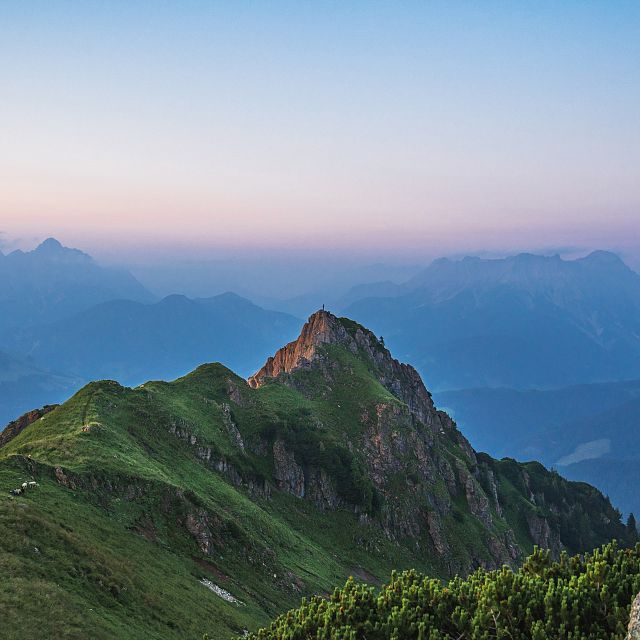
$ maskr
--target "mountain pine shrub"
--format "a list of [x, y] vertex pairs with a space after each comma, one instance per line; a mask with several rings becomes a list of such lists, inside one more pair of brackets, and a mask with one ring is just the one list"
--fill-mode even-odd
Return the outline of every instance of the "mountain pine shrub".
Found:
[[506, 567], [494, 571], [478, 570], [466, 578], [457, 577], [446, 583], [424, 576], [413, 570], [393, 574], [389, 583], [380, 589], [357, 583], [351, 578], [328, 598], [317, 596], [303, 601], [301, 606], [280, 616], [268, 627], [250, 636], [254, 640], [538, 640], [624, 640], [631, 602], [640, 588], [640, 543], [634, 549], [621, 549], [613, 542], [588, 554], [570, 557], [565, 552], [554, 562], [548, 550], [536, 549], [518, 571]]

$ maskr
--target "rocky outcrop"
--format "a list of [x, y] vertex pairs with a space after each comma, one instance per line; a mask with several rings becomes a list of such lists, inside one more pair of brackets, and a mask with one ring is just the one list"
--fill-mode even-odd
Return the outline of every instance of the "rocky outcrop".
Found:
[[276, 440], [273, 446], [273, 456], [275, 471], [275, 478], [278, 488], [300, 498], [305, 497], [305, 478], [303, 469], [296, 462], [293, 454], [286, 450], [283, 440]]
[[461, 460], [457, 460], [458, 478], [461, 484], [464, 488], [465, 496], [471, 513], [483, 523], [487, 527], [491, 527], [492, 521], [489, 499], [480, 486], [476, 479], [475, 479]]
[[418, 373], [412, 366], [404, 364], [393, 358], [383, 344], [372, 332], [348, 320], [338, 318], [327, 311], [321, 310], [311, 315], [303, 327], [299, 338], [276, 352], [259, 371], [248, 379], [249, 385], [254, 388], [262, 386], [267, 380], [282, 377], [297, 370], [311, 368], [316, 361], [323, 358], [321, 347], [325, 345], [340, 345], [355, 354], [360, 353], [374, 363], [380, 383], [399, 399], [406, 403], [413, 414], [425, 425], [431, 425], [434, 419], [435, 411], [431, 397]]
[[495, 476], [492, 470], [488, 468], [483, 469], [484, 475], [484, 479], [488, 488], [488, 494], [490, 497], [492, 502], [492, 506], [499, 518], [503, 516], [503, 510], [499, 500]]
[[[102, 503], [107, 504], [113, 499], [135, 501], [145, 498], [151, 501], [155, 495], [161, 513], [165, 516], [176, 513], [180, 514], [178, 521], [193, 538], [201, 552], [206, 555], [211, 555], [224, 529], [224, 523], [201, 506], [196, 504], [186, 496], [184, 491], [153, 481], [147, 481], [132, 477], [106, 477], [94, 474], [76, 473], [58, 466], [53, 469], [53, 477], [58, 484], [73, 491], [88, 491]], [[155, 539], [156, 533], [153, 521], [147, 514], [143, 514], [131, 528], [148, 539]], [[25, 460], [34, 476], [42, 472], [51, 473], [51, 469]]]
[[274, 474], [277, 488], [300, 498], [305, 498], [311, 501], [321, 510], [330, 509], [335, 509], [342, 504], [335, 488], [333, 480], [324, 469], [315, 467], [302, 467], [296, 461], [294, 454], [289, 451], [283, 441], [279, 439], [273, 445]]
[[[198, 459], [225, 476], [235, 487], [245, 487], [252, 496], [269, 499], [271, 495], [272, 487], [266, 479], [248, 476], [240, 473], [234, 464], [225, 457], [220, 455], [214, 448], [200, 441], [197, 435], [192, 432], [187, 421], [176, 419], [170, 422], [168, 430], [171, 434], [184, 441], [192, 447]], [[244, 442], [237, 426], [232, 420], [229, 404], [222, 404], [222, 422], [227, 429], [231, 440], [244, 455], [245, 453]]]
[[625, 640], [640, 640], [640, 594], [638, 594], [633, 603], [631, 609], [627, 635]]
[[248, 379], [249, 385], [254, 388], [260, 387], [270, 378], [275, 378], [284, 373], [289, 373], [301, 368], [309, 367], [317, 355], [318, 347], [324, 344], [346, 344], [350, 342], [349, 335], [344, 327], [335, 316], [325, 311], [319, 311], [311, 315], [303, 327], [299, 337], [277, 351], [274, 356], [268, 358], [264, 366], [255, 374]]
[[562, 548], [558, 533], [552, 530], [547, 519], [541, 516], [531, 513], [526, 518], [531, 538], [536, 545], [545, 549], [551, 549], [552, 553], [557, 556]]
[[59, 405], [46, 405], [41, 408], [30, 411], [24, 414], [14, 421], [10, 422], [0, 434], [0, 447], [5, 445], [19, 434], [25, 428], [35, 422], [48, 413], [55, 409]]
[[[494, 474], [489, 467], [480, 467], [475, 451], [447, 414], [437, 410], [418, 373], [411, 366], [398, 362], [375, 335], [356, 323], [322, 310], [311, 315], [297, 339], [276, 352], [259, 371], [248, 379], [249, 387], [259, 388], [272, 379], [311, 396], [328, 399], [341, 371], [351, 375], [349, 365], [341, 365], [327, 346], [338, 346], [366, 362], [371, 373], [399, 402], [392, 401], [363, 404], [360, 416], [360, 436], [347, 438], [346, 444], [361, 462], [378, 498], [378, 511], [373, 515], [365, 510], [360, 511], [368, 522], [381, 527], [387, 537], [395, 540], [412, 539], [417, 548], [425, 548], [446, 560], [450, 571], [465, 571], [478, 566], [492, 567], [515, 563], [521, 555], [512, 530], [502, 524], [494, 532], [494, 519], [504, 517]], [[341, 505], [357, 511], [362, 507], [357, 504], [346, 504], [337, 496], [335, 480], [324, 468], [305, 468], [281, 438], [277, 438], [263, 454], [273, 456], [275, 485], [277, 489], [314, 502], [321, 509], [334, 509]], [[486, 541], [478, 541], [477, 548], [466, 561], [452, 560], [449, 537], [453, 519], [462, 527], [468, 515], [476, 519], [486, 532]], [[559, 553], [560, 541], [546, 519], [530, 516], [528, 523], [532, 540]], [[318, 372], [324, 382], [306, 389], [305, 377], [296, 374], [304, 370]]]
[[222, 403], [221, 407], [223, 423], [227, 430], [233, 443], [245, 454], [245, 445], [242, 436], [233, 419], [230, 405], [227, 403]]
[[196, 541], [201, 552], [206, 555], [210, 555], [214, 546], [213, 537], [211, 533], [212, 526], [207, 512], [203, 508], [187, 513], [184, 522], [184, 526]]
[[311, 467], [305, 472], [305, 487], [306, 497], [316, 505], [316, 507], [322, 510], [329, 509], [336, 509], [343, 503], [338, 496], [333, 479], [327, 473], [324, 469]]

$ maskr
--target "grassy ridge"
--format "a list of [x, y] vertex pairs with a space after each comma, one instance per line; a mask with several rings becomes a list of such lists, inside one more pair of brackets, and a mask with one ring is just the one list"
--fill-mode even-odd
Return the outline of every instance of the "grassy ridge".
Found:
[[[233, 416], [241, 427], [246, 441], [273, 428], [286, 432], [292, 416], [305, 415], [306, 401], [288, 388], [271, 385], [258, 392], [246, 388], [243, 381], [221, 365], [208, 365], [173, 383], [153, 382], [132, 390], [108, 381], [90, 384], [66, 403], [26, 429], [0, 451], [0, 569], [4, 578], [0, 590], [0, 610], [9, 612], [3, 622], [3, 638], [50, 637], [83, 638], [200, 638], [207, 630], [213, 638], [228, 638], [247, 628], [255, 628], [305, 594], [330, 591], [336, 583], [365, 566], [372, 579], [385, 579], [393, 568], [414, 566], [417, 558], [404, 547], [393, 544], [374, 528], [358, 528], [355, 514], [340, 510], [328, 517], [310, 504], [278, 491], [268, 500], [246, 494], [195, 458], [193, 445], [169, 432], [173, 423], [198, 437], [198, 445], [210, 447], [253, 475], [272, 476], [269, 463], [254, 454], [241, 455], [230, 441], [223, 419], [222, 401], [228, 401], [228, 381], [242, 386], [242, 392], [261, 399], [233, 408]], [[205, 554], [184, 526], [186, 516], [206, 512], [213, 535], [211, 553]], [[207, 577], [242, 601], [243, 605], [228, 604], [199, 583]], [[6, 491], [34, 478], [40, 486], [15, 499]], [[67, 487], [56, 476], [56, 467], [63, 471]], [[418, 565], [432, 569], [427, 558]]]

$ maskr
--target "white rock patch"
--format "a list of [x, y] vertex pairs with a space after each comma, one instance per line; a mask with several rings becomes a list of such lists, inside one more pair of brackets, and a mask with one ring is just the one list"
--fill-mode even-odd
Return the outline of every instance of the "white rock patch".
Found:
[[240, 604], [244, 604], [236, 598], [230, 593], [206, 578], [202, 578], [200, 581], [201, 583], [221, 598], [226, 601], [231, 603]]

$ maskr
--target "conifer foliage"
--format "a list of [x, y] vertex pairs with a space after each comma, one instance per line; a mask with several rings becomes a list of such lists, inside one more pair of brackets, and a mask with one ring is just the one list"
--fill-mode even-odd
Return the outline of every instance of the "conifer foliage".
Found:
[[558, 561], [553, 561], [549, 551], [536, 549], [517, 572], [505, 567], [496, 571], [478, 570], [467, 578], [455, 578], [446, 584], [411, 570], [393, 574], [390, 582], [379, 590], [367, 585], [357, 583], [351, 578], [328, 598], [317, 596], [302, 602], [302, 606], [279, 617], [268, 627], [251, 636], [253, 640], [486, 640], [494, 639], [525, 640], [621, 640], [625, 637], [630, 605], [640, 586], [640, 543], [633, 549], [621, 549], [613, 542], [586, 555], [570, 557], [563, 553]]

